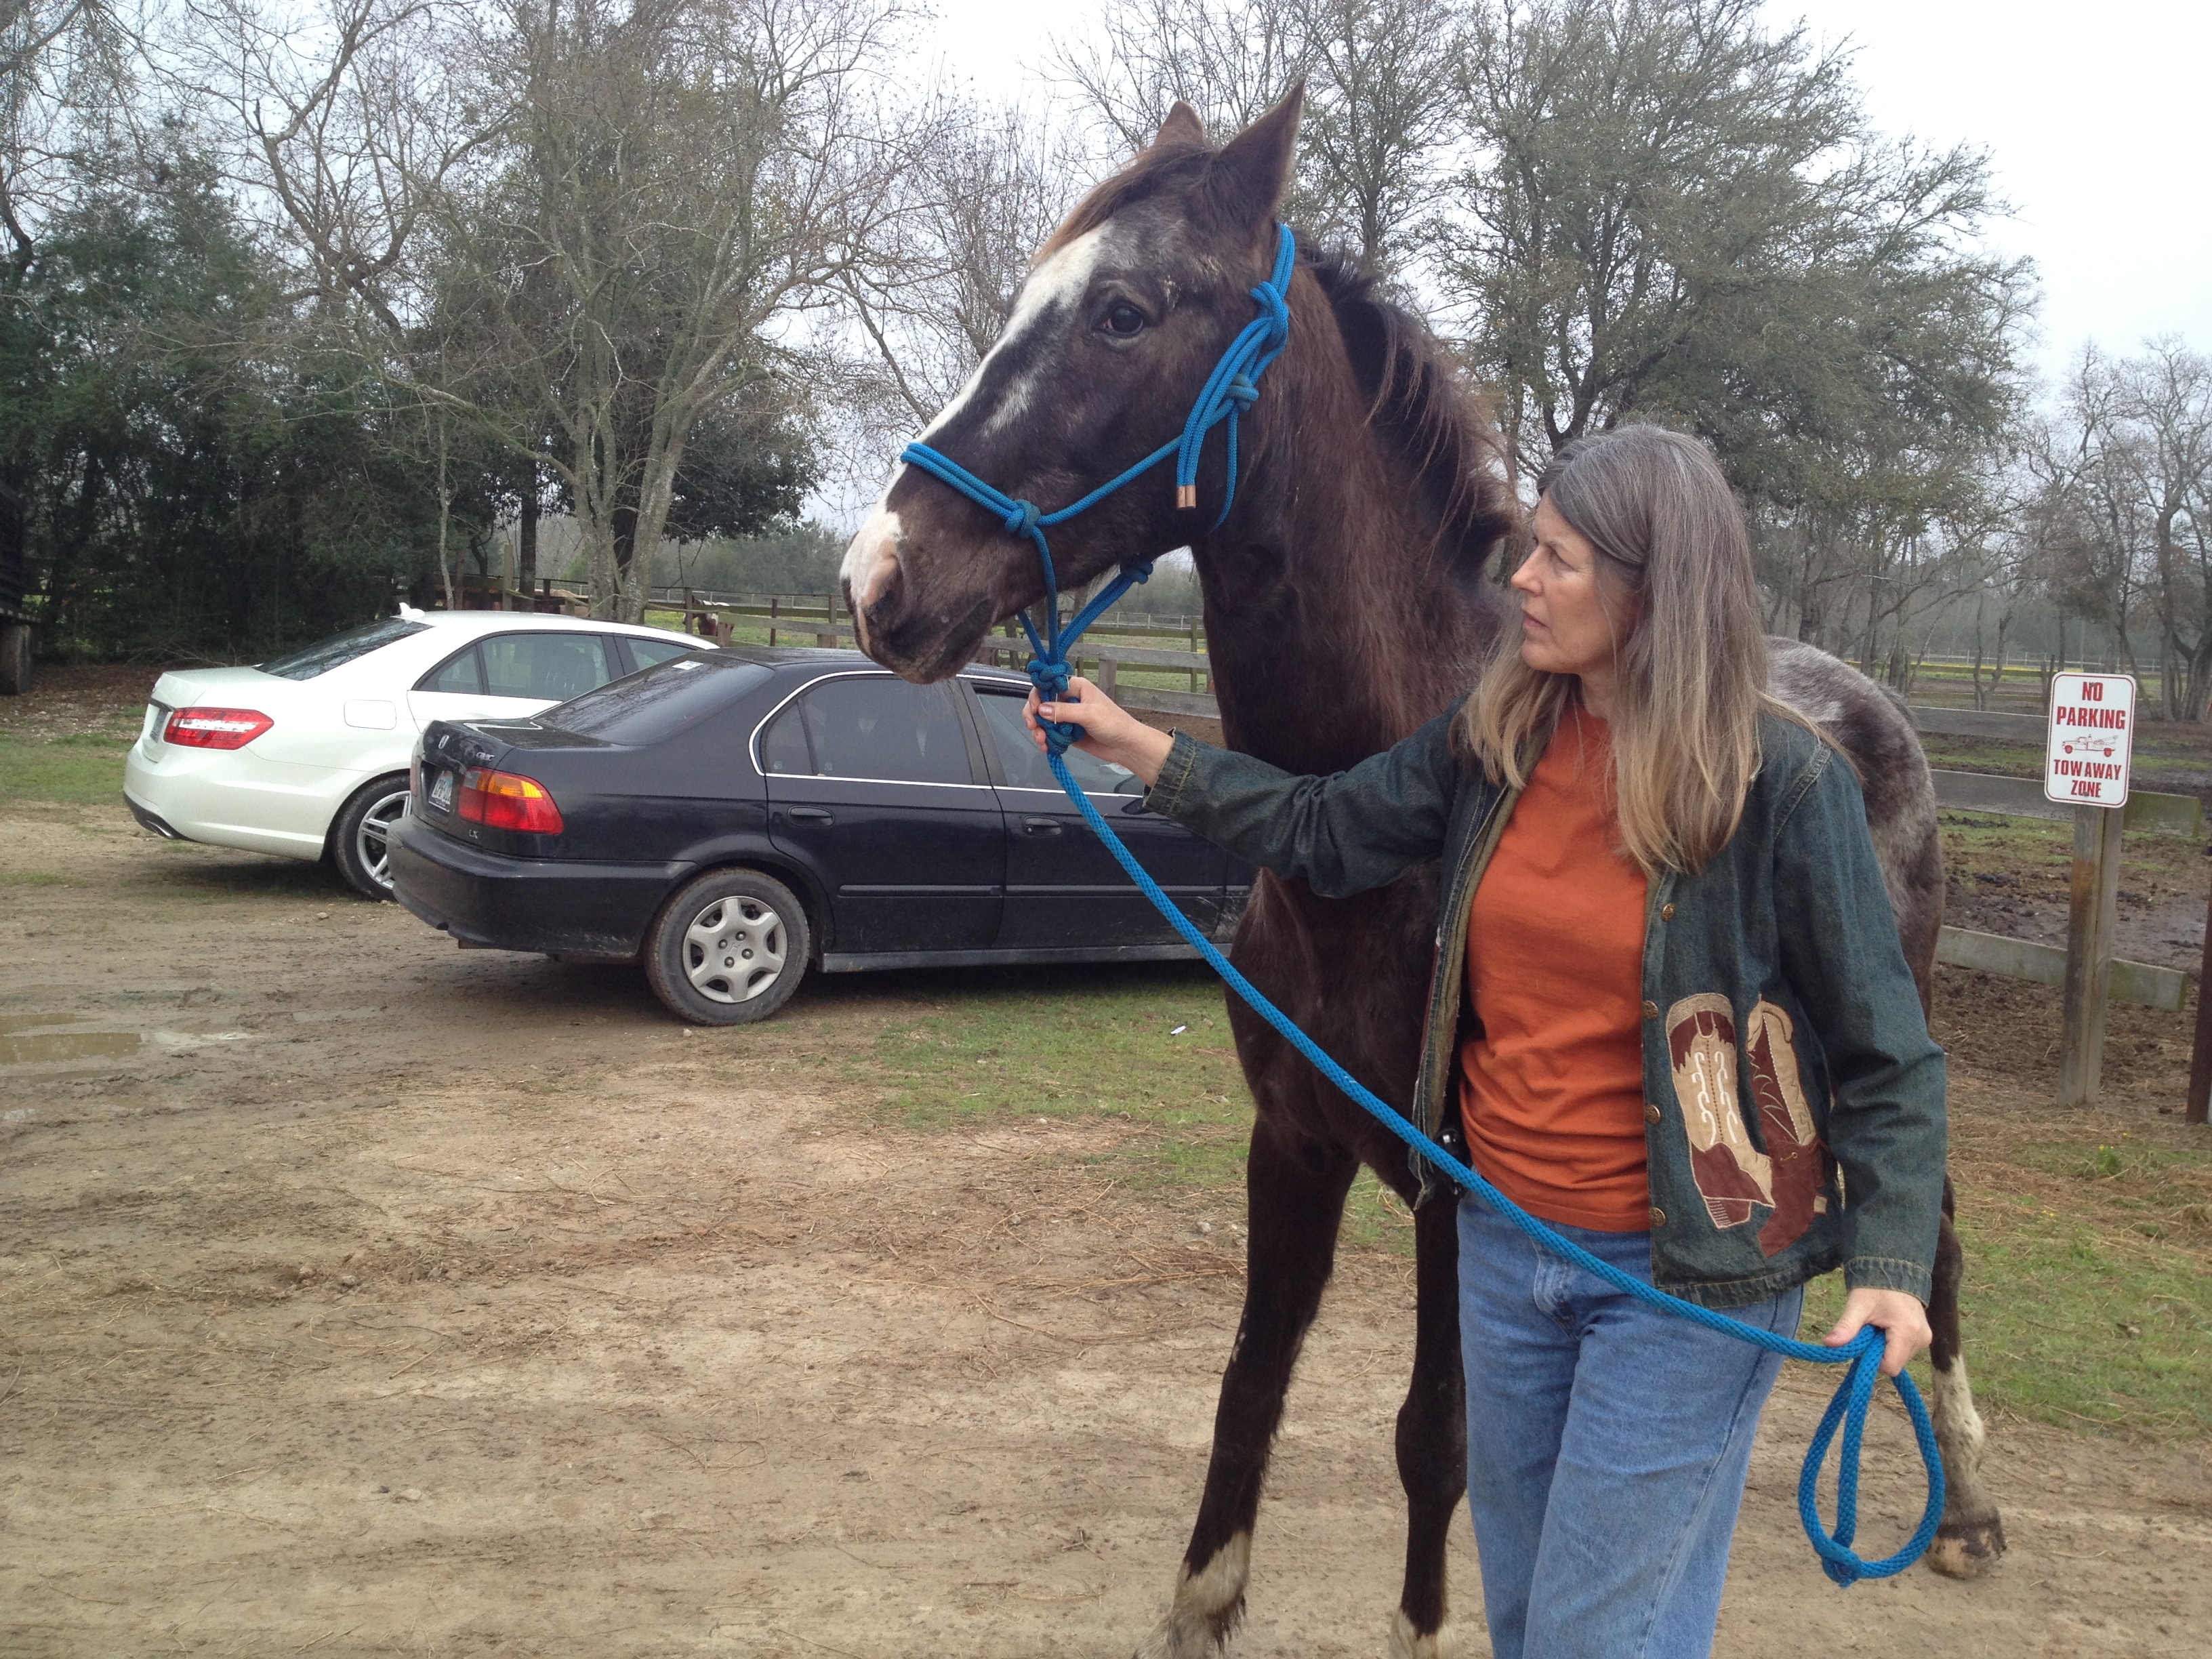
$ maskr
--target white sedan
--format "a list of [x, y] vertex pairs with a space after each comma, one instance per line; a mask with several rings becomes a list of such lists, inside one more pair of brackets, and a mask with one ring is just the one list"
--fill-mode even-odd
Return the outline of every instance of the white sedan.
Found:
[[140, 824], [162, 836], [311, 860], [329, 857], [353, 885], [372, 898], [392, 896], [386, 838], [406, 803], [410, 757], [419, 733], [431, 720], [521, 718], [618, 678], [702, 647], [702, 642], [668, 630], [546, 615], [493, 611], [422, 612], [403, 607], [402, 612], [254, 666], [174, 672], [161, 676], [125, 767], [125, 800]]

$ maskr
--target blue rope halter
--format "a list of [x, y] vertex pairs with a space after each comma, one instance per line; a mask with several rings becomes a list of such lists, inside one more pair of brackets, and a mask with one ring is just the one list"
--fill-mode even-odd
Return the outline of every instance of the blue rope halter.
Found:
[[[1042, 697], [1053, 702], [1065, 696], [1071, 672], [1065, 653], [1092, 623], [1152, 572], [1152, 560], [1126, 562], [1115, 578], [1062, 627], [1056, 573], [1044, 532], [1077, 516], [1175, 454], [1177, 508], [1190, 509], [1197, 506], [1196, 475], [1206, 436], [1217, 425], [1227, 422], [1227, 487], [1216, 528], [1224, 520], [1234, 501], [1238, 468], [1238, 419], [1258, 398], [1257, 380], [1285, 347], [1289, 333], [1288, 290], [1295, 266], [1295, 240], [1287, 226], [1279, 226], [1278, 251], [1270, 279], [1249, 290], [1260, 313], [1237, 335], [1215, 367], [1189, 411], [1182, 434], [1070, 505], [1045, 514], [1034, 502], [1007, 495], [925, 443], [909, 443], [901, 456], [1000, 518], [1007, 533], [1029, 536], [1038, 550], [1045, 587], [1046, 635], [1041, 638], [1026, 610], [1018, 614], [1033, 653], [1028, 671]], [[1049, 722], [1047, 737], [1055, 759], [1079, 734], [1079, 728], [1066, 722]]]
[[[1853, 1551], [1863, 1437], [1884, 1346], [1882, 1333], [1871, 1326], [1840, 1349], [1784, 1338], [1658, 1290], [1585, 1250], [1531, 1215], [1352, 1076], [1243, 976], [1184, 915], [1129, 851], [1079, 786], [1064, 761], [1064, 751], [1081, 733], [1073, 723], [1044, 721], [1049, 764], [1055, 778], [1132, 880], [1182, 936], [1237, 994], [1340, 1090], [1430, 1164], [1499, 1212], [1534, 1243], [1639, 1301], [1790, 1359], [1849, 1367], [1808, 1446], [1797, 1491], [1801, 1522], [1827, 1574], [1838, 1585], [1898, 1575], [1922, 1557], [1934, 1540], [1944, 1505], [1943, 1468], [1928, 1410], [1909, 1373], [1893, 1379], [1913, 1427], [1928, 1475], [1929, 1495], [1921, 1522], [1902, 1550], [1870, 1563]], [[1044, 531], [1069, 520], [1176, 453], [1178, 508], [1196, 507], [1195, 471], [1205, 436], [1214, 425], [1227, 422], [1228, 483], [1218, 528], [1234, 501], [1237, 471], [1237, 420], [1257, 399], [1256, 379], [1280, 352], [1288, 337], [1287, 291], [1296, 258], [1291, 230], [1282, 227], [1271, 281], [1250, 291], [1261, 312], [1224, 352], [1189, 413], [1182, 435], [1073, 504], [1046, 515], [1033, 503], [1005, 495], [925, 444], [909, 444], [902, 456], [1001, 518], [1008, 533], [1029, 535], [1041, 556], [1046, 589], [1048, 634], [1042, 640], [1026, 612], [1020, 617], [1034, 653], [1028, 673], [1044, 700], [1064, 698], [1070, 674], [1066, 649], [1129, 588], [1149, 577], [1150, 561], [1133, 561], [1063, 628], [1059, 624], [1057, 582]], [[1818, 1477], [1840, 1426], [1836, 1528], [1824, 1527], [1817, 1508]]]

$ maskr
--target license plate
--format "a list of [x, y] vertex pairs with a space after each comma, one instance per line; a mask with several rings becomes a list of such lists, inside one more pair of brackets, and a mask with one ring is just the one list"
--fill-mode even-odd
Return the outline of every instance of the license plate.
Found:
[[428, 792], [428, 803], [434, 808], [442, 812], [451, 810], [453, 796], [453, 775], [451, 772], [441, 769], [434, 771]]

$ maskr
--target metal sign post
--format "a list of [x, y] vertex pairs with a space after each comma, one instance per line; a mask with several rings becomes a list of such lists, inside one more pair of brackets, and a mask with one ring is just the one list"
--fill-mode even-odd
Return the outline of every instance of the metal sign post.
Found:
[[2075, 806], [2075, 852], [2072, 872], [2058, 1103], [2063, 1106], [2092, 1105], [2099, 1096], [2122, 844], [2122, 823], [2128, 792], [2134, 723], [2135, 682], [2130, 676], [2066, 672], [2052, 678], [2044, 784], [2046, 799]]

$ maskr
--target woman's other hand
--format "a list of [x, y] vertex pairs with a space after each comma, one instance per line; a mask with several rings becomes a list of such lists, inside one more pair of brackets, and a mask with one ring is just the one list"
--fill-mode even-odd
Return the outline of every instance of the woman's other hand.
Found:
[[1172, 738], [1136, 720], [1086, 678], [1073, 677], [1064, 700], [1045, 703], [1033, 687], [1024, 707], [1024, 717], [1033, 738], [1041, 750], [1048, 748], [1039, 720], [1076, 725], [1084, 732], [1074, 746], [1103, 761], [1125, 768], [1149, 787], [1156, 783], [1172, 747]]
[[1880, 1370], [1884, 1376], [1894, 1376], [1903, 1370], [1911, 1359], [1928, 1347], [1933, 1339], [1924, 1305], [1916, 1296], [1901, 1291], [1863, 1287], [1849, 1291], [1840, 1319], [1824, 1340], [1826, 1346], [1844, 1346], [1869, 1323], [1883, 1329], [1887, 1340]]

